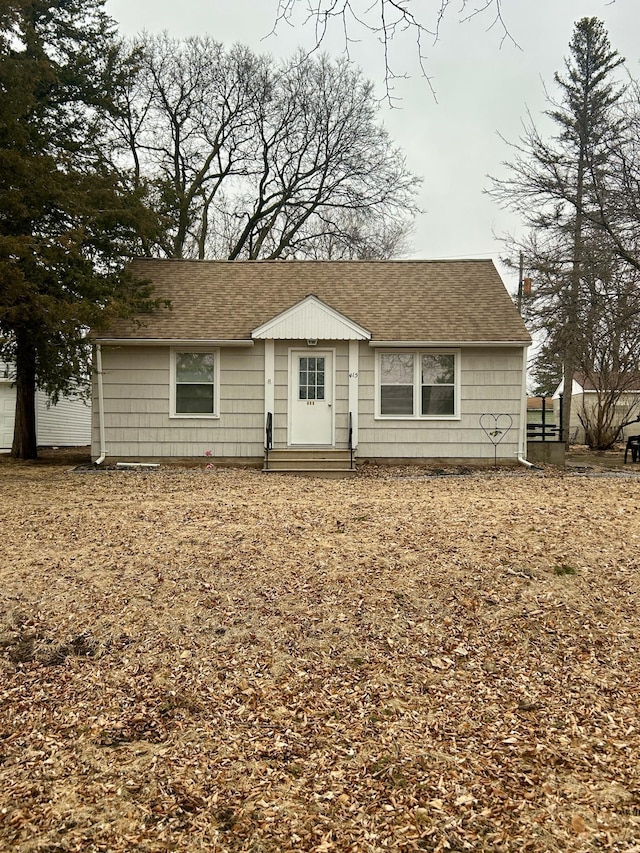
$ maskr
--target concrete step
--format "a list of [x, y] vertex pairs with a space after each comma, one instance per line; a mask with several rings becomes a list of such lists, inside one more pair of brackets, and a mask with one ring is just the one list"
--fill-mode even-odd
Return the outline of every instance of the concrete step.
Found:
[[322, 469], [333, 470], [342, 470], [350, 468], [350, 459], [316, 459], [303, 457], [303, 458], [293, 456], [286, 458], [273, 459], [269, 455], [268, 464], [268, 469], [280, 468], [310, 470], [318, 470]]
[[263, 472], [270, 475], [285, 474], [291, 476], [300, 476], [319, 477], [327, 479], [336, 479], [353, 477], [357, 475], [357, 470], [348, 468], [338, 469], [328, 469], [288, 468], [281, 467], [273, 468], [271, 466], [267, 469], [263, 469]]
[[287, 448], [273, 449], [269, 450], [269, 460], [275, 460], [291, 458], [307, 459], [311, 460], [324, 459], [350, 460], [350, 451], [347, 449], [338, 449], [326, 448], [318, 449], [302, 447]]

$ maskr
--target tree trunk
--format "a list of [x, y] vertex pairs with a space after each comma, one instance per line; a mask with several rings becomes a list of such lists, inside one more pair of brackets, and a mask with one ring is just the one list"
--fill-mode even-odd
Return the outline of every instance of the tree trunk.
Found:
[[37, 459], [37, 444], [35, 414], [36, 371], [36, 357], [35, 348], [24, 333], [18, 333], [17, 337], [16, 360], [16, 403], [14, 433], [11, 456], [17, 459]]
[[586, 158], [585, 129], [587, 111], [586, 94], [580, 129], [580, 148], [577, 171], [574, 233], [573, 238], [573, 259], [570, 283], [569, 300], [565, 330], [565, 347], [563, 369], [564, 374], [563, 417], [565, 448], [569, 451], [571, 440], [572, 393], [574, 374], [577, 366], [576, 351], [576, 343], [579, 321], [579, 300], [583, 255], [583, 203], [585, 187]]

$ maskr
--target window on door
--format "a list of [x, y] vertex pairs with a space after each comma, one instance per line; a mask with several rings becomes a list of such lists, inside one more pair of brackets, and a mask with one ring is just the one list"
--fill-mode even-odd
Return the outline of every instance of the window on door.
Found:
[[299, 400], [325, 400], [325, 356], [312, 357], [299, 357], [299, 380], [298, 384]]

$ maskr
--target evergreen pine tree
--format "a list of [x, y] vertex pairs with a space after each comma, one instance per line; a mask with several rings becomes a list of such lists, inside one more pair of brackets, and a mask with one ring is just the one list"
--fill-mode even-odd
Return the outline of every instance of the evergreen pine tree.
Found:
[[135, 252], [141, 235], [153, 223], [141, 200], [109, 166], [108, 151], [104, 150], [104, 120], [110, 108], [109, 88], [116, 73], [117, 44], [113, 24], [104, 11], [104, 0], [0, 0], [0, 357], [12, 366], [16, 389], [16, 415], [12, 455], [17, 458], [37, 457], [34, 395], [37, 386], [45, 390], [53, 401], [87, 377], [90, 347], [86, 334], [89, 326], [97, 328], [112, 315], [125, 316], [149, 302], [147, 288], [123, 273], [125, 259]]
[[[559, 129], [557, 135], [546, 141], [532, 122], [528, 125], [514, 161], [508, 164], [512, 175], [504, 180], [494, 180], [493, 195], [506, 205], [518, 211], [534, 235], [538, 267], [544, 270], [545, 290], [536, 294], [538, 302], [532, 308], [547, 329], [547, 346], [561, 358], [566, 385], [570, 388], [577, 365], [580, 330], [580, 306], [581, 280], [585, 245], [592, 241], [602, 244], [603, 236], [593, 212], [597, 204], [596, 186], [607, 165], [613, 143], [621, 130], [622, 122], [615, 111], [624, 90], [615, 79], [615, 71], [625, 61], [611, 46], [604, 25], [596, 18], [583, 18], [575, 24], [563, 75], [557, 73], [554, 79], [560, 93], [546, 113]], [[571, 393], [563, 396], [563, 422], [568, 428], [571, 414]]]

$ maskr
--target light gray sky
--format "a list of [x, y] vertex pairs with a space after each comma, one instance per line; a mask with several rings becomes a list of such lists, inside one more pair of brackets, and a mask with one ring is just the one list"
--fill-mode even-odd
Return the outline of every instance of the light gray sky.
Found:
[[[640, 76], [640, 1], [628, 0], [503, 0], [503, 16], [516, 45], [503, 38], [497, 27], [487, 31], [492, 18], [482, 15], [467, 23], [458, 23], [458, 4], [452, 3], [438, 43], [423, 42], [426, 63], [437, 97], [437, 103], [417, 68], [413, 41], [396, 42], [392, 59], [396, 72], [411, 74], [410, 80], [397, 80], [395, 94], [401, 98], [399, 110], [382, 106], [380, 116], [395, 143], [404, 150], [411, 171], [425, 178], [418, 204], [425, 212], [418, 216], [413, 237], [413, 258], [492, 257], [497, 261], [504, 250], [498, 236], [508, 231], [518, 233], [518, 221], [482, 193], [490, 185], [486, 175], [502, 175], [501, 163], [511, 155], [500, 136], [516, 141], [528, 108], [535, 119], [545, 110], [544, 84], [552, 91], [554, 71], [562, 70], [575, 20], [592, 15], [604, 21], [613, 47], [627, 59], [627, 67], [633, 76]], [[120, 25], [121, 33], [130, 37], [144, 30], [181, 37], [206, 33], [228, 45], [238, 42], [277, 57], [291, 55], [298, 46], [312, 47], [314, 34], [311, 26], [302, 27], [303, 15], [295, 29], [282, 23], [272, 36], [278, 0], [107, 0], [107, 11]], [[351, 46], [350, 56], [383, 91], [383, 55], [374, 36], [361, 33], [359, 42]], [[333, 55], [343, 54], [345, 46], [341, 31], [336, 26], [322, 48]], [[413, 0], [416, 5], [436, 8], [440, 0]], [[362, 8], [367, 8], [372, 0], [354, 0]], [[511, 290], [516, 286], [507, 273], [505, 282]]]

